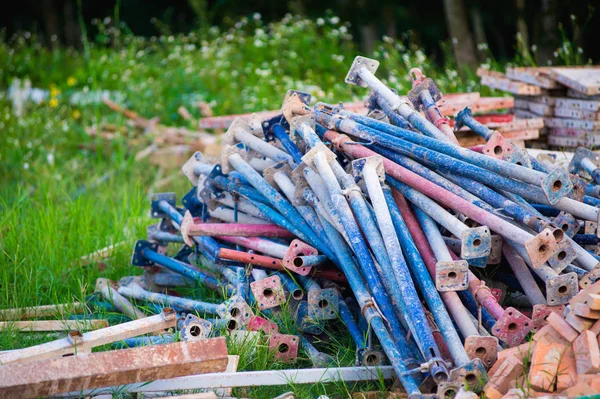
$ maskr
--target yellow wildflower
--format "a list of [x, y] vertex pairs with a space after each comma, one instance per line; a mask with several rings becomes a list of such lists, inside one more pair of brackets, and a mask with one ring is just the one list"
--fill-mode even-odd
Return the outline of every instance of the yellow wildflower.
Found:
[[71, 76], [67, 78], [67, 85], [70, 86], [74, 86], [77, 82], [77, 80], [73, 77]]
[[73, 119], [77, 119], [76, 120], [80, 118], [81, 116], [81, 114], [79, 110], [76, 109], [72, 111], [72, 115]]
[[50, 99], [49, 103], [50, 107], [52, 107], [53, 108], [58, 106], [58, 100], [55, 98], [51, 98], [53, 99]]
[[60, 94], [60, 90], [55, 87], [51, 87], [50, 92], [50, 96], [51, 98], [55, 98]]

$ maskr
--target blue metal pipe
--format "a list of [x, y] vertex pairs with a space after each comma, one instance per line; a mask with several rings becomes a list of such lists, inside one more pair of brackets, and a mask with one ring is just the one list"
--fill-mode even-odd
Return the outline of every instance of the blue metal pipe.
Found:
[[451, 192], [472, 203], [489, 212], [495, 212], [494, 208], [462, 187], [439, 174], [426, 167], [406, 156], [401, 155], [395, 152], [380, 146], [373, 146], [372, 149], [383, 156], [399, 164], [409, 170], [433, 182]]
[[202, 284], [213, 290], [219, 290], [223, 288], [227, 289], [228, 294], [233, 294], [233, 287], [226, 285], [225, 286], [220, 282], [215, 279], [196, 269], [192, 265], [181, 262], [164, 255], [162, 255], [148, 248], [144, 248], [138, 253], [144, 258], [152, 263], [159, 265], [165, 268]]
[[[514, 164], [483, 155], [458, 146], [404, 129], [384, 123], [344, 110], [339, 111], [340, 116], [331, 115], [316, 109], [315, 113], [316, 121], [330, 127], [334, 127], [339, 131], [355, 135], [362, 129], [356, 124], [361, 124], [365, 127], [374, 128], [376, 135], [383, 133], [435, 150], [439, 152], [503, 175], [507, 175], [537, 186], [541, 186], [547, 174]], [[566, 195], [570, 190], [570, 182], [561, 182], [561, 189], [553, 193], [558, 197]], [[377, 139], [378, 143], [383, 144]]]
[[[383, 187], [383, 193], [400, 243], [414, 277], [412, 280], [415, 281], [432, 314], [457, 366], [462, 366], [470, 362], [470, 360], [462, 344], [461, 340], [449, 314], [446, 309], [428, 270], [424, 263], [393, 197], [389, 187]], [[418, 209], [414, 209], [420, 222], [423, 218], [427, 218], [432, 222], [430, 218]]]
[[297, 231], [301, 233], [299, 237], [326, 255], [333, 255], [327, 246], [323, 245], [318, 236], [306, 222], [299, 213], [281, 194], [265, 181], [263, 177], [258, 174], [239, 154], [230, 154], [229, 162], [238, 172], [242, 173], [251, 184], [265, 196], [272, 206], [276, 209], [287, 219], [297, 227]]
[[455, 118], [456, 128], [459, 128], [463, 125], [467, 126], [472, 131], [477, 134], [481, 136], [487, 141], [489, 140], [494, 133], [494, 131], [488, 128], [472, 117], [472, 115], [470, 107], [466, 107], [459, 112]]
[[367, 347], [365, 335], [362, 332], [351, 313], [344, 299], [340, 295], [339, 300], [339, 313], [340, 317], [346, 326], [350, 335], [355, 343], [358, 349], [364, 349]]
[[188, 286], [193, 282], [181, 275], [172, 273], [156, 273], [152, 275], [152, 282], [156, 285], [162, 287], [175, 287]]
[[271, 131], [274, 135], [279, 141], [288, 153], [291, 155], [295, 162], [299, 164], [303, 155], [300, 151], [296, 145], [290, 138], [288, 134], [281, 124], [276, 124], [272, 126]]
[[170, 307], [189, 312], [194, 312], [214, 314], [218, 314], [217, 310], [220, 304], [216, 304], [189, 299], [157, 293], [149, 292], [134, 284], [130, 286], [123, 286], [119, 287], [118, 292], [127, 297], [150, 302], [162, 305], [164, 307]]
[[552, 206], [540, 204], [532, 204], [532, 207], [542, 214], [547, 217], [555, 217], [559, 215], [561, 211], [557, 209]]
[[[341, 269], [344, 273], [355, 297], [361, 308], [361, 312], [371, 325], [381, 344], [388, 358], [408, 395], [419, 394], [419, 385], [409, 370], [419, 366], [418, 359], [415, 358], [414, 353], [406, 339], [406, 333], [399, 323], [394, 322], [395, 315], [388, 310], [384, 310], [378, 301], [379, 307], [383, 311], [382, 315], [374, 306], [372, 296], [366, 287], [350, 250], [337, 230], [326, 221], [320, 214], [322, 226], [326, 232]], [[382, 318], [386, 317], [389, 323], [389, 332]]]
[[600, 238], [597, 236], [593, 234], [576, 234], [573, 238], [573, 240], [577, 243], [581, 245], [596, 245], [600, 242]]
[[[304, 292], [302, 289], [292, 277], [285, 272], [276, 272], [275, 274], [279, 276], [281, 281], [283, 285], [294, 299], [300, 301], [304, 296]], [[298, 278], [298, 275], [293, 276]]]
[[[540, 187], [516, 180], [490, 170], [433, 150], [410, 143], [404, 140], [346, 119], [339, 119], [337, 129], [384, 146], [411, 158], [416, 159], [430, 168], [441, 168], [446, 173], [450, 172], [474, 179], [486, 184], [518, 194], [528, 199], [541, 203], [550, 204], [547, 194]], [[553, 202], [557, 208], [587, 220], [598, 220], [598, 209], [581, 203], [569, 198], [562, 197]], [[563, 183], [558, 180], [557, 184], [561, 187]], [[525, 168], [528, 172], [534, 170]], [[495, 158], [484, 157], [490, 160]], [[561, 191], [557, 188], [556, 192]], [[453, 148], [459, 147], [449, 146]], [[510, 164], [519, 167], [518, 165]]]
[[446, 178], [466, 189], [508, 215], [539, 233], [546, 227], [547, 222], [525, 208], [519, 205], [484, 185], [467, 178], [455, 175], [447, 174]]
[[[394, 321], [399, 325], [392, 330], [399, 331], [400, 325], [395, 316], [392, 305], [386, 293], [374, 262], [351, 210], [334, 173], [323, 151], [317, 150], [312, 159], [328, 190], [336, 212], [333, 216], [339, 218], [341, 224], [344, 228], [348, 236], [350, 244], [361, 266], [363, 274], [375, 299], [383, 313], [390, 323]], [[425, 360], [433, 360], [439, 358], [439, 353], [430, 330], [428, 335], [424, 325], [417, 321], [411, 321], [412, 312], [408, 312], [409, 308], [403, 305], [400, 299], [403, 295], [399, 295], [399, 304], [407, 313], [405, 317], [408, 324], [413, 332], [413, 336]], [[437, 362], [433, 361], [430, 370], [436, 381], [447, 379], [448, 375], [445, 367]], [[368, 215], [368, 211], [365, 215], [357, 215], [359, 221]], [[307, 154], [302, 161], [307, 162]], [[391, 255], [388, 250], [388, 255], [392, 262]]]
[[171, 343], [176, 341], [176, 334], [165, 334], [158, 336], [150, 336], [134, 337], [125, 339], [111, 344], [111, 349], [122, 349], [145, 346], [164, 344]]
[[[409, 257], [409, 261], [417, 262], [414, 255], [419, 253], [414, 246], [409, 249], [414, 249], [415, 253], [410, 252], [405, 248], [401, 247], [391, 214], [391, 210], [386, 202], [385, 194], [382, 189], [377, 171], [376, 159], [372, 158], [353, 161], [353, 166], [357, 174], [362, 168], [362, 175], [377, 218], [377, 224], [384, 242], [384, 246], [393, 267], [393, 275], [397, 280], [399, 291], [399, 304], [406, 320], [425, 359], [431, 361], [437, 358], [431, 368], [431, 373], [435, 380], [444, 379], [443, 374], [447, 372], [441, 359], [441, 355], [434, 338], [415, 287], [403, 253]], [[363, 220], [365, 216], [356, 213], [358, 220]]]

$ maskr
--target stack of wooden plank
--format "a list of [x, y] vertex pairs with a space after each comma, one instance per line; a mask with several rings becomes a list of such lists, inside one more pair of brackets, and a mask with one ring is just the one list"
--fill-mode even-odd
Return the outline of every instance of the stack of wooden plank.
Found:
[[481, 69], [477, 71], [483, 85], [511, 93], [515, 96], [513, 113], [517, 118], [532, 119], [543, 118], [545, 128], [541, 139], [529, 145], [536, 147], [548, 146], [558, 148], [583, 146], [588, 147], [600, 145], [600, 67], [540, 67], [538, 68], [508, 68], [505, 74]]

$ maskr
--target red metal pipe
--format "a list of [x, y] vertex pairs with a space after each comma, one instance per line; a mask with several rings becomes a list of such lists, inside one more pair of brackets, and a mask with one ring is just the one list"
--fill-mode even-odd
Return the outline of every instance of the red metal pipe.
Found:
[[198, 224], [189, 225], [188, 235], [195, 236], [232, 236], [255, 237], [269, 237], [292, 238], [296, 236], [286, 229], [274, 224], [250, 224], [228, 223], [202, 223]]
[[[502, 236], [507, 237], [523, 245], [534, 236], [494, 215], [478, 207], [470, 202], [397, 164], [382, 156], [386, 173], [404, 183], [410, 186], [440, 203], [465, 215], [482, 225], [486, 225], [491, 229], [495, 231]], [[381, 155], [355, 142], [347, 136], [331, 130], [327, 130], [324, 137], [334, 143], [338, 149], [355, 158], [363, 158], [373, 156], [379, 156]]]
[[[249, 264], [277, 271], [290, 270], [285, 268], [283, 259], [234, 250], [226, 248], [221, 248], [219, 251], [219, 259], [235, 261], [246, 264]], [[314, 277], [327, 279], [332, 281], [343, 282], [347, 281], [345, 275], [338, 270], [332, 269], [321, 269], [313, 271], [315, 272], [311, 275]]]
[[[468, 279], [469, 289], [479, 303], [497, 320], [502, 316], [505, 311], [494, 296], [489, 289], [481, 289], [481, 282], [469, 269], [469, 275]], [[462, 259], [449, 249], [450, 254], [454, 261]]]

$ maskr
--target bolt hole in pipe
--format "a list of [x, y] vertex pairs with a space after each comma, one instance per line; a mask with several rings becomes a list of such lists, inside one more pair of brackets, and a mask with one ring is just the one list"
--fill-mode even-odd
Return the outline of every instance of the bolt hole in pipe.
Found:
[[369, 354], [368, 356], [367, 354], [365, 361], [366, 365], [371, 366], [373, 366], [379, 363], [379, 358], [377, 355], [373, 354]]
[[191, 326], [189, 331], [191, 336], [197, 337], [201, 335], [201, 329], [199, 326], [195, 325], [194, 325], [192, 326]]
[[297, 289], [293, 291], [292, 296], [294, 299], [298, 300], [302, 299], [303, 295], [303, 294], [302, 290], [298, 289]]
[[517, 324], [515, 323], [510, 323], [508, 326], [508, 330], [511, 331], [515, 331], [517, 328]]
[[564, 237], [564, 232], [562, 229], [558, 229], [558, 228], [553, 230], [553, 235], [557, 243], [561, 241]]
[[281, 353], [287, 353], [289, 350], [290, 349], [288, 344], [282, 343], [278, 345], [278, 352]]
[[562, 225], [561, 228], [563, 231], [563, 232], [567, 232], [567, 231], [569, 227], [569, 225], [565, 223], [565, 224]]
[[227, 324], [227, 329], [230, 331], [232, 331], [236, 329], [237, 327], [237, 321], [235, 320], [229, 320]]
[[240, 311], [238, 308], [234, 307], [232, 309], [231, 307], [230, 313], [232, 317], [235, 317], [239, 315]]
[[456, 396], [457, 392], [455, 389], [449, 388], [451, 389], [447, 389], [444, 393], [444, 398], [447, 399], [452, 399]]
[[473, 246], [475, 247], [479, 247], [482, 243], [481, 239], [478, 239], [478, 238], [473, 241]]
[[560, 180], [556, 180], [555, 182], [554, 180], [552, 187], [552, 191], [556, 192], [562, 188], [562, 182]]
[[328, 301], [326, 299], [322, 299], [318, 301], [318, 306], [323, 309], [328, 307], [329, 305]]
[[478, 347], [475, 351], [475, 352], [478, 356], [482, 356], [486, 355], [487, 351], [488, 350], [484, 347]]
[[546, 252], [547, 250], [547, 246], [545, 244], [541, 244], [543, 245], [539, 246], [538, 250], [539, 254], [540, 252], [541, 254]]
[[470, 385], [473, 386], [477, 381], [477, 376], [473, 373], [467, 373], [465, 377], [466, 382]]
[[503, 150], [501, 146], [498, 145], [493, 148], [493, 150], [494, 154], [499, 156], [500, 155], [503, 153]]
[[274, 296], [274, 293], [272, 289], [270, 288], [266, 288], [263, 292], [263, 296], [267, 298], [270, 298]]
[[566, 252], [564, 251], [560, 251], [557, 256], [558, 260], [563, 261], [566, 257]]
[[567, 286], [563, 285], [562, 285], [558, 288], [558, 292], [561, 294], [562, 294], [566, 293], [568, 289], [567, 290]]
[[448, 278], [455, 279], [457, 277], [457, 273], [455, 272], [449, 272], [448, 274]]
[[298, 257], [295, 257], [292, 262], [295, 267], [301, 267], [303, 266], [303, 262], [302, 258]]

